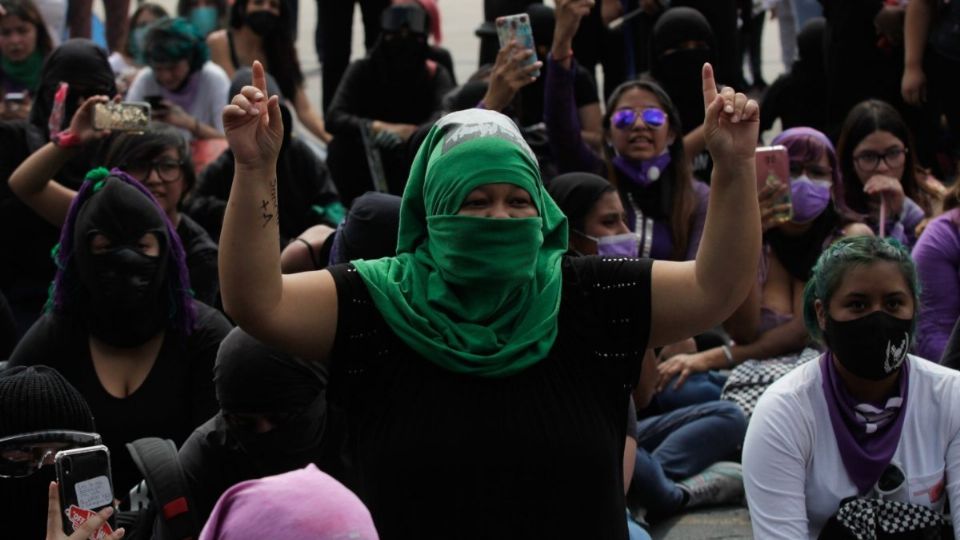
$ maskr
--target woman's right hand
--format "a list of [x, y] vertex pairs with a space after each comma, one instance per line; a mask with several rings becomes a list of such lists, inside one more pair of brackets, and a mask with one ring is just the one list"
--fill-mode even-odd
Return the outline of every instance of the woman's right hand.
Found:
[[238, 168], [275, 170], [283, 138], [283, 128], [278, 96], [267, 96], [265, 73], [262, 64], [255, 60], [252, 67], [252, 86], [245, 86], [223, 110], [223, 121], [226, 137]]
[[570, 48], [570, 43], [577, 32], [581, 19], [588, 15], [594, 6], [596, 0], [555, 0], [555, 28], [552, 49], [555, 54], [566, 54]]
[[106, 103], [110, 102], [110, 98], [104, 95], [98, 95], [87, 98], [74, 115], [70, 122], [69, 131], [79, 138], [82, 144], [101, 139], [110, 135], [110, 130], [98, 130], [94, 128], [93, 123], [96, 105], [100, 103]]
[[927, 98], [926, 93], [926, 77], [922, 68], [918, 67], [905, 67], [901, 84], [901, 90], [902, 96], [905, 102], [911, 105], [918, 106], [925, 102]]
[[509, 105], [518, 91], [537, 79], [532, 75], [542, 67], [542, 62], [538, 61], [531, 64], [526, 64], [527, 59], [535, 53], [531, 50], [522, 48], [516, 41], [512, 41], [499, 50], [490, 78], [488, 89], [483, 99], [484, 108], [500, 112]]
[[[93, 515], [69, 536], [64, 534], [61, 513], [61, 508], [57, 482], [51, 482], [48, 487], [48, 506], [46, 540], [84, 540], [94, 537], [98, 530], [109, 518], [113, 513], [113, 507], [108, 507]], [[103, 537], [103, 540], [119, 540], [124, 537], [125, 531], [122, 527]]]

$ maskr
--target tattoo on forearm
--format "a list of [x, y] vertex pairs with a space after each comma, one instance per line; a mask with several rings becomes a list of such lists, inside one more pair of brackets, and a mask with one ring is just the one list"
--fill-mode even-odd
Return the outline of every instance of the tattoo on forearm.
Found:
[[260, 205], [260, 211], [262, 219], [262, 227], [264, 228], [274, 220], [275, 216], [278, 216], [277, 181], [275, 177], [270, 184], [270, 200], [262, 199]]
[[263, 220], [262, 227], [266, 227], [274, 218], [274, 214], [269, 212], [268, 211], [269, 202], [265, 199], [261, 201], [261, 209], [260, 207], [261, 216]]

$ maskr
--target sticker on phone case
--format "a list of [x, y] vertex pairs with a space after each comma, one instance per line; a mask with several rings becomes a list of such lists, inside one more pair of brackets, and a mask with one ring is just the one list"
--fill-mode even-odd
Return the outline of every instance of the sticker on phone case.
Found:
[[[64, 511], [68, 519], [71, 523], [73, 530], [77, 530], [89, 519], [97, 513], [93, 511], [81, 508], [75, 505], [72, 505]], [[109, 523], [105, 522], [90, 536], [90, 540], [102, 540], [114, 532]]]
[[77, 506], [82, 508], [95, 509], [112, 504], [113, 500], [112, 488], [109, 479], [104, 474], [90, 479], [79, 482], [75, 485], [75, 489], [77, 498]]

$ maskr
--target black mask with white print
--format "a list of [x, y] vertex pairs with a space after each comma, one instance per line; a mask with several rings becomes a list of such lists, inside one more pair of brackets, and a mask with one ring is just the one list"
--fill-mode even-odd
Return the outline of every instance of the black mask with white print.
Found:
[[912, 319], [900, 319], [882, 311], [878, 311], [850, 321], [837, 321], [828, 315], [824, 335], [827, 344], [841, 365], [855, 376], [869, 380], [881, 380], [900, 369], [907, 355], [911, 342]]

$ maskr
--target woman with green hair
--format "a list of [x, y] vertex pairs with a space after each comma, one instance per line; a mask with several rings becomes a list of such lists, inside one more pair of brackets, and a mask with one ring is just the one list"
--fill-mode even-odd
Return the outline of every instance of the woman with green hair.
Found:
[[283, 133], [277, 96], [267, 96], [262, 65], [255, 61], [253, 81], [224, 110], [224, 125], [237, 166], [221, 238], [221, 277], [224, 307], [245, 331], [288, 352], [329, 366], [332, 398], [347, 410], [358, 493], [369, 507], [382, 538], [626, 538], [622, 466], [628, 397], [638, 379], [645, 349], [671, 343], [717, 324], [744, 300], [754, 278], [761, 244], [753, 157], [759, 118], [757, 104], [727, 87], [718, 95], [710, 65], [703, 69], [706, 141], [716, 162], [707, 225], [696, 261], [676, 262], [597, 256], [566, 258], [568, 221], [544, 189], [536, 160], [514, 123], [500, 113], [472, 108], [445, 116], [432, 127], [415, 158], [402, 200], [396, 256], [335, 266], [322, 271], [281, 275], [277, 234], [276, 161]]
[[[894, 240], [860, 236], [841, 239], [820, 256], [804, 291], [804, 320], [811, 335], [827, 347], [820, 359], [803, 364], [775, 383], [760, 398], [747, 431], [743, 455], [744, 480], [754, 533], [759, 539], [852, 538], [871, 514], [869, 529], [890, 531], [908, 522], [947, 527], [944, 501], [960, 502], [960, 420], [955, 413], [960, 407], [960, 373], [908, 354], [916, 328], [919, 289], [916, 270], [908, 251]], [[954, 527], [960, 517], [959, 509], [951, 508]]]
[[143, 51], [148, 67], [141, 70], [131, 84], [126, 97], [127, 101], [151, 101], [154, 119], [177, 127], [188, 140], [218, 138], [223, 138], [223, 124], [219, 113], [223, 102], [227, 99], [230, 82], [224, 70], [209, 60], [209, 52], [204, 40], [187, 20], [180, 18], [160, 20], [152, 25], [144, 38]]

